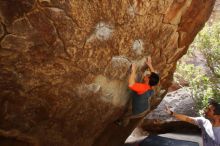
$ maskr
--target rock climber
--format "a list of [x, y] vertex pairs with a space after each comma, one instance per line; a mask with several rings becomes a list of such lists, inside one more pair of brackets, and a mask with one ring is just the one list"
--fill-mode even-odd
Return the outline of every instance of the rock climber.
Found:
[[144, 76], [143, 81], [144, 82], [137, 82], [136, 79], [136, 65], [134, 64], [132, 64], [131, 68], [131, 72], [128, 79], [128, 86], [131, 91], [133, 91], [133, 93], [131, 97], [131, 110], [129, 110], [116, 122], [118, 125], [122, 125], [125, 126], [129, 123], [130, 119], [132, 119], [142, 117], [149, 111], [150, 107], [150, 98], [154, 93], [154, 88], [157, 84], [158, 85], [160, 78], [158, 74], [155, 71], [152, 65], [152, 62], [151, 57], [148, 57], [146, 63], [150, 70], [150, 74]]

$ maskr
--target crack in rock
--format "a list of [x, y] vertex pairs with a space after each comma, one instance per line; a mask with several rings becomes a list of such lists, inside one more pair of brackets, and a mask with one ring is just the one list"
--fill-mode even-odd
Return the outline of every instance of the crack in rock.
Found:
[[2, 24], [0, 22], [0, 37], [1, 39], [4, 35], [4, 29]]

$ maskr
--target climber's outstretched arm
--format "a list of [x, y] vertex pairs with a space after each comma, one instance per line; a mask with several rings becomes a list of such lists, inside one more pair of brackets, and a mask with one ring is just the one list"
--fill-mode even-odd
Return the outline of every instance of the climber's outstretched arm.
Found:
[[150, 71], [155, 73], [155, 71], [152, 65], [152, 61], [150, 55], [148, 58], [147, 56], [147, 60], [146, 63], [150, 69]]
[[129, 76], [128, 80], [129, 86], [131, 86], [135, 83], [136, 75], [136, 65], [133, 63], [131, 67], [131, 74]]
[[181, 121], [183, 121], [196, 125], [196, 121], [191, 117], [181, 114], [178, 114], [170, 110], [168, 106], [167, 105], [165, 111], [170, 115]]

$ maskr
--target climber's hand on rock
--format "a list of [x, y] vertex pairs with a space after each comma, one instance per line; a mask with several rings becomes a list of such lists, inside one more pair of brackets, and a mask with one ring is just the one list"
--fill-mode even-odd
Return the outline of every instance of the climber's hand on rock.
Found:
[[173, 112], [172, 112], [168, 106], [169, 105], [166, 105], [165, 112], [169, 114], [170, 115], [172, 115]]

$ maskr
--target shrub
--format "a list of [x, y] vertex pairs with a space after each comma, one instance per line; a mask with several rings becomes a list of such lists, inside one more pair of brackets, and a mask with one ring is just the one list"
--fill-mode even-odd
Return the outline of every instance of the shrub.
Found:
[[[213, 98], [220, 102], [220, 22], [219, 22], [210, 26], [206, 25], [200, 33], [199, 33], [190, 47], [188, 53], [184, 56], [182, 60], [177, 63], [177, 67], [176, 74], [181, 75], [184, 79], [188, 81], [189, 83], [193, 98], [195, 101], [196, 105], [196, 109], [198, 113], [202, 109], [207, 106], [209, 98]], [[201, 53], [205, 60], [206, 66], [208, 67], [209, 71], [204, 71], [204, 68], [196, 66], [192, 64], [189, 64], [183, 61], [187, 58], [193, 58], [194, 55], [195, 57], [195, 51], [197, 54], [198, 50]]]

